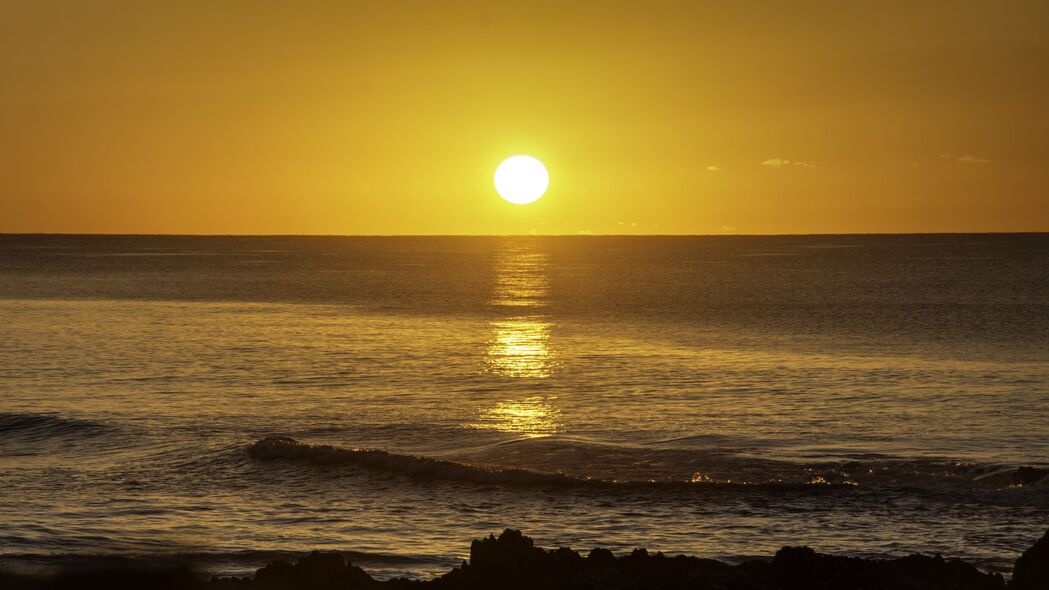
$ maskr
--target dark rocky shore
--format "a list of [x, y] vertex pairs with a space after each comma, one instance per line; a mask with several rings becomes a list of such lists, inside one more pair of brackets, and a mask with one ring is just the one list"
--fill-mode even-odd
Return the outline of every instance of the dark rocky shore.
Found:
[[398, 579], [378, 581], [337, 553], [314, 552], [293, 563], [278, 561], [259, 569], [253, 577], [201, 579], [188, 567], [163, 569], [151, 568], [70, 572], [46, 579], [0, 574], [0, 589], [77, 589], [81, 588], [163, 590], [300, 590], [411, 589], [458, 590], [505, 589], [640, 590], [645, 589], [756, 590], [1049, 590], [1049, 531], [1017, 560], [1011, 581], [1007, 582], [999, 575], [984, 573], [964, 561], [917, 555], [888, 560], [870, 560], [820, 554], [806, 547], [784, 547], [769, 561], [750, 561], [737, 565], [682, 555], [671, 557], [638, 549], [628, 555], [616, 556], [606, 549], [592, 549], [585, 557], [568, 548], [545, 550], [535, 547], [531, 539], [510, 528], [499, 536], [472, 542], [470, 560], [439, 577], [425, 581]]

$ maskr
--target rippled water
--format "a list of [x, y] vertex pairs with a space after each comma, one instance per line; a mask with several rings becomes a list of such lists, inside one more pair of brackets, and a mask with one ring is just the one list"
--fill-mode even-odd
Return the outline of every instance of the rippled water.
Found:
[[822, 551], [871, 556], [937, 551], [1003, 570], [1049, 526], [1049, 435], [1049, 237], [1044, 234], [698, 238], [283, 238], [0, 236], [0, 566], [33, 568], [107, 556], [181, 555], [218, 572], [244, 572], [273, 557], [318, 548], [346, 550], [372, 573], [426, 575], [465, 558], [470, 539], [509, 527], [521, 528], [543, 545], [635, 547], [724, 558], [770, 554], [784, 544], [806, 543]]

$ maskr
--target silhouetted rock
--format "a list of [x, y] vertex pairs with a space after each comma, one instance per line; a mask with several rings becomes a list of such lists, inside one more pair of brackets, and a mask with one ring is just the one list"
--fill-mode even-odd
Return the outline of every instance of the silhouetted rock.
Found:
[[0, 587], [4, 590], [92, 590], [96, 589], [109, 590], [182, 590], [194, 588], [199, 585], [199, 581], [187, 567], [173, 566], [143, 565], [136, 567], [107, 567], [65, 571], [51, 578], [31, 576], [17, 576], [0, 572]]
[[1042, 481], [1049, 473], [1049, 469], [1042, 469], [1026, 466], [1018, 468], [1013, 475], [1013, 485], [1028, 486], [1035, 485]]
[[779, 550], [773, 560], [772, 567], [776, 580], [784, 590], [814, 590], [847, 588], [859, 590], [922, 589], [949, 590], [1000, 590], [1005, 587], [1004, 581], [1000, 576], [981, 572], [971, 565], [957, 560], [945, 560], [939, 555], [932, 557], [916, 555], [890, 560], [867, 560], [856, 558], [822, 555], [806, 547], [790, 547]]
[[295, 565], [282, 561], [275, 561], [257, 571], [253, 579], [243, 578], [214, 578], [210, 585], [216, 590], [239, 588], [258, 590], [351, 590], [373, 588], [380, 584], [360, 568], [346, 561], [341, 554], [315, 551], [303, 557]]
[[34, 590], [127, 589], [166, 590], [353, 590], [380, 588], [387, 590], [489, 590], [494, 589], [637, 590], [1049, 590], [1049, 531], [1017, 561], [1014, 580], [1007, 586], [1000, 575], [983, 573], [963, 561], [918, 555], [889, 560], [878, 560], [822, 555], [807, 547], [784, 547], [769, 561], [750, 561], [737, 565], [682, 555], [672, 557], [640, 549], [618, 557], [606, 549], [593, 549], [585, 557], [567, 547], [548, 551], [535, 547], [532, 539], [510, 528], [497, 537], [493, 535], [472, 543], [469, 561], [437, 578], [424, 581], [397, 579], [378, 582], [337, 553], [312, 552], [292, 564], [278, 560], [258, 570], [254, 577], [200, 579], [191, 575], [189, 569], [143, 570], [68, 573], [49, 579], [0, 575], [0, 588]]
[[1049, 589], [1049, 529], [1032, 547], [1025, 551], [1017, 561], [1014, 567], [1013, 577], [1009, 586], [1009, 590], [1044, 590]]

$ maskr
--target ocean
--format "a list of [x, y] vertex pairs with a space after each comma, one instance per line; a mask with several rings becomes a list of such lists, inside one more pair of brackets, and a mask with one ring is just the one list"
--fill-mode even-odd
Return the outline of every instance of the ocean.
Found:
[[0, 246], [0, 567], [26, 572], [109, 559], [189, 559], [211, 573], [244, 574], [271, 559], [316, 549], [341, 550], [373, 575], [426, 577], [460, 563], [474, 538], [517, 527], [542, 546], [637, 548], [737, 561], [801, 543], [826, 553], [873, 557], [937, 552], [1003, 573], [1049, 527], [1049, 380], [1049, 234], [973, 235], [634, 237], [255, 237], [4, 235]]

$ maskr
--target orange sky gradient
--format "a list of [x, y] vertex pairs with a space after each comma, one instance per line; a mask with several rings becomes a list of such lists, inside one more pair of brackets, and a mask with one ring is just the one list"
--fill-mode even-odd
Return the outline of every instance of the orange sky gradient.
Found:
[[[95, 1], [11, 0], [0, 4], [0, 232], [263, 234], [652, 234], [1049, 231], [1049, 2], [830, 2], [451, 2]], [[544, 161], [552, 178], [548, 194], [532, 205], [512, 206], [496, 196], [491, 177], [501, 159], [522, 152]]]

